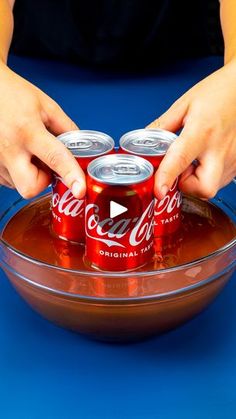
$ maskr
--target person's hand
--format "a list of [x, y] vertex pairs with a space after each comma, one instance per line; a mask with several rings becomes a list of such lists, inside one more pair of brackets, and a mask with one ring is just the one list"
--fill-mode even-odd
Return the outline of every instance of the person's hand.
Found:
[[[146, 128], [160, 128], [175, 132], [183, 127], [181, 134], [171, 146], [156, 173], [155, 184], [155, 194], [160, 200], [164, 197], [176, 179], [181, 173], [179, 184], [181, 191], [205, 199], [213, 198], [218, 190], [230, 182], [236, 174], [236, 62], [231, 62], [201, 81], [188, 91], [179, 99], [162, 115]], [[197, 166], [191, 163], [197, 159]]]
[[66, 185], [71, 189], [76, 198], [82, 197], [85, 193], [85, 177], [82, 170], [72, 155], [61, 142], [53, 136], [78, 128], [74, 123], [52, 99], [36, 87], [13, 72], [4, 64], [0, 62], [0, 180], [0, 184], [10, 187], [15, 187], [24, 198], [30, 198], [38, 194], [51, 182], [51, 169], [62, 177]]

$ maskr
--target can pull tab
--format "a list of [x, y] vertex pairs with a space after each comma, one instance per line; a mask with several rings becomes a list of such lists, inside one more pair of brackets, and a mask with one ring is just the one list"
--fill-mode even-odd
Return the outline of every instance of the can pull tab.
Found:
[[143, 138], [141, 139], [136, 139], [132, 141], [132, 144], [135, 146], [152, 147], [154, 147], [158, 145], [159, 141], [158, 139], [152, 138]]
[[82, 149], [80, 150], [91, 148], [92, 144], [92, 141], [88, 139], [81, 139], [79, 140], [71, 142], [73, 141], [67, 141], [65, 145], [70, 149]]
[[119, 175], [136, 175], [140, 174], [140, 170], [138, 166], [135, 164], [118, 164], [114, 166], [112, 170], [114, 174]]

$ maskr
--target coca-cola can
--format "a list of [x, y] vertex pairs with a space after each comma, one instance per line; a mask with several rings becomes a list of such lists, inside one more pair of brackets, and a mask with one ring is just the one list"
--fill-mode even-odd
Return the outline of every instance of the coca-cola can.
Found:
[[183, 242], [183, 237], [181, 233], [181, 229], [175, 233], [168, 235], [157, 237], [154, 240], [154, 246], [155, 254], [153, 260], [153, 265], [154, 269], [158, 269], [169, 268], [178, 265], [180, 259], [182, 246]]
[[[61, 177], [56, 174], [54, 174], [52, 186], [52, 229], [54, 234], [63, 239], [79, 243], [84, 243], [85, 241], [84, 219], [85, 209], [85, 199], [78, 199], [74, 197], [71, 191], [64, 183]], [[67, 132], [57, 137], [72, 153], [86, 174], [88, 164], [97, 157], [111, 153], [114, 148], [114, 140], [106, 134], [101, 132], [88, 130], [77, 130], [73, 131]]]
[[153, 185], [153, 166], [146, 160], [137, 156], [121, 154], [114, 154], [96, 159], [88, 165], [87, 189], [87, 201], [85, 213], [86, 246], [85, 255], [86, 262], [94, 268], [107, 271], [120, 271], [133, 270], [146, 264], [151, 260], [153, 253], [153, 218], [154, 208]]
[[[174, 133], [160, 129], [140, 129], [131, 131], [123, 135], [120, 140], [120, 148], [122, 152], [131, 154], [141, 156], [151, 162], [154, 167], [154, 170], [157, 170], [169, 147], [177, 137]], [[176, 180], [163, 200], [155, 200], [154, 219], [155, 226], [154, 227], [154, 236], [157, 237], [171, 234], [175, 232], [179, 229], [181, 222], [181, 211], [182, 195], [178, 187], [178, 178]]]

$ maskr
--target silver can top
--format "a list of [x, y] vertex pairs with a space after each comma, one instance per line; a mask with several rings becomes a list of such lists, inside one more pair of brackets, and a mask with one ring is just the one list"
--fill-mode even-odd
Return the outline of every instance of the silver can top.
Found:
[[97, 158], [88, 164], [88, 174], [95, 180], [105, 184], [114, 185], [130, 185], [140, 183], [146, 180], [152, 176], [154, 170], [152, 164], [143, 158], [137, 156], [125, 154], [112, 154]]
[[140, 129], [128, 132], [121, 137], [120, 142], [120, 147], [126, 152], [135, 154], [143, 156], [160, 156], [165, 155], [168, 149], [173, 142], [177, 137], [174, 133], [165, 130], [159, 129]]
[[70, 131], [62, 134], [57, 137], [59, 141], [60, 141], [71, 151], [74, 156], [83, 157], [99, 156], [109, 152], [114, 148], [114, 140], [108, 135], [102, 132], [90, 130], [73, 130], [75, 131]]

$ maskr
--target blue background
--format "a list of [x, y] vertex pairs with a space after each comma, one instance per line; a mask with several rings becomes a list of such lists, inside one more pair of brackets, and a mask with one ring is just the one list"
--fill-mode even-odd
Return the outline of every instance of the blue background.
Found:
[[[134, 344], [107, 344], [88, 340], [80, 336], [61, 329], [45, 321], [28, 307], [11, 287], [5, 275], [0, 270], [0, 419], [95, 418], [111, 419], [122, 418], [147, 418], [200, 419], [233, 418], [236, 414], [236, 338], [235, 327], [236, 313], [235, 294], [236, 288], [235, 275], [220, 296], [206, 311], [183, 327], [157, 338]], [[221, 58], [207, 58], [192, 62], [187, 61], [161, 70], [156, 74], [134, 76], [96, 73], [66, 64], [15, 57], [11, 57], [10, 64], [12, 68], [52, 96], [82, 128], [102, 130], [117, 138], [125, 131], [144, 126], [162, 112], [189, 87], [222, 64]]]

